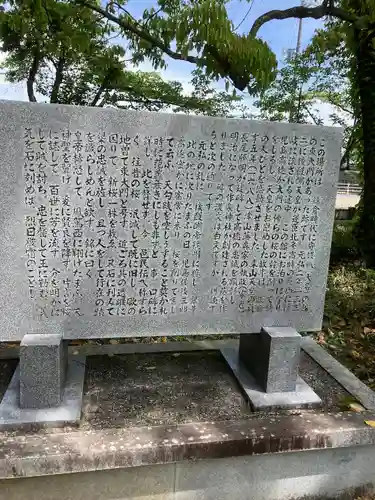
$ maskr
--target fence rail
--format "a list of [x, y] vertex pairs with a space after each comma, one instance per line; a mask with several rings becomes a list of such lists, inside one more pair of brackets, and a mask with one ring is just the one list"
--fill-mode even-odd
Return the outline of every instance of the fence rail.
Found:
[[362, 187], [358, 184], [342, 183], [338, 183], [337, 193], [339, 194], [356, 195], [360, 195], [362, 191]]

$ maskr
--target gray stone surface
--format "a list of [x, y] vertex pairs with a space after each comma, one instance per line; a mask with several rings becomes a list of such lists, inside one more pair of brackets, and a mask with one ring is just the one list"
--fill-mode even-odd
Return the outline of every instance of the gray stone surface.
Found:
[[174, 500], [175, 464], [167, 464], [116, 470], [106, 470], [77, 474], [73, 476], [65, 475], [0, 481], [0, 499], [19, 500], [122, 500]]
[[176, 473], [175, 500], [354, 500], [367, 491], [373, 491], [375, 483], [375, 475], [370, 462], [375, 458], [375, 447], [354, 447], [346, 450], [326, 450], [280, 454], [271, 454], [260, 457], [243, 457], [176, 464]]
[[321, 411], [328, 412], [340, 412], [345, 408], [344, 401], [355, 400], [350, 394], [339, 382], [332, 377], [312, 358], [302, 350], [301, 353], [299, 368], [299, 375], [316, 393], [321, 398], [322, 402]]
[[7, 479], [0, 482], [0, 498], [6, 500], [299, 500], [351, 500], [364, 496], [372, 491], [375, 481], [373, 464], [375, 459], [374, 446], [358, 446], [347, 449], [280, 453], [258, 456], [233, 457], [207, 460], [201, 460], [197, 462], [187, 461], [171, 464], [136, 467], [127, 469], [87, 472], [83, 472], [73, 475], [63, 474], [46, 477]]
[[263, 389], [240, 360], [238, 349], [230, 348], [222, 348], [221, 352], [237, 379], [244, 393], [248, 399], [254, 411], [301, 408], [311, 408], [321, 406], [321, 399], [309, 386], [301, 377], [297, 377], [296, 385], [294, 391], [286, 392], [276, 392], [266, 393]]
[[66, 474], [58, 474], [40, 477], [28, 477], [0, 480], [0, 498], [6, 500], [264, 500], [352, 500], [368, 493], [373, 490], [375, 483], [374, 465], [375, 455], [374, 446], [352, 446], [347, 448], [265, 454], [256, 456], [240, 456], [171, 463], [111, 470], [98, 470], [91, 472], [80, 471], [74, 475]]
[[73, 356], [68, 358], [68, 364], [66, 377], [61, 404], [57, 407], [40, 409], [20, 408], [19, 399], [20, 367], [18, 366], [13, 376], [6, 392], [0, 404], [0, 429], [16, 429], [24, 427], [30, 427], [48, 425], [58, 426], [68, 424], [75, 424], [80, 421], [82, 406], [83, 387], [85, 374], [85, 357], [79, 356]]
[[250, 418], [252, 414], [227, 364], [218, 351], [212, 352], [151, 353], [143, 354], [108, 356], [93, 356], [87, 358], [82, 420], [80, 426], [83, 429], [99, 430], [103, 428], [170, 425], [189, 422], [244, 420]]
[[243, 363], [252, 374], [258, 383], [267, 393], [280, 392], [290, 392], [296, 389], [300, 352], [301, 336], [297, 331], [289, 327], [279, 327], [275, 328], [267, 327], [261, 330], [260, 334], [245, 334], [240, 337], [239, 355]]
[[[375, 430], [366, 424], [364, 420], [374, 420], [372, 413], [337, 412], [328, 402], [324, 413], [319, 410], [303, 410], [251, 413], [243, 403], [239, 387], [224, 361], [217, 357], [217, 353], [186, 353], [179, 356], [163, 354], [104, 357], [96, 356], [88, 360], [81, 421], [78, 427], [59, 429], [49, 428], [31, 432], [20, 429], [15, 432], [0, 431], [0, 472], [4, 477], [61, 474], [120, 467], [131, 467], [193, 459], [256, 454], [331, 447], [335, 448], [375, 444]], [[326, 379], [324, 384], [314, 390], [325, 400], [325, 391], [330, 382]], [[303, 373], [311, 372], [309, 365]]]
[[55, 334], [26, 334], [22, 340], [20, 347], [20, 362], [19, 366], [20, 384], [20, 408], [38, 409], [56, 407], [61, 404], [62, 398], [63, 388], [66, 376], [67, 360], [67, 343], [63, 340], [61, 335]]
[[299, 330], [318, 330], [321, 324], [340, 158], [341, 129], [333, 128], [153, 113], [1, 101], [0, 185], [3, 193], [0, 206], [0, 231], [2, 238], [0, 281], [0, 341], [21, 339], [25, 333], [63, 333], [65, 338], [236, 333], [259, 332], [262, 326], [291, 326]]
[[355, 375], [315, 342], [312, 338], [306, 337], [302, 339], [302, 349], [331, 376], [341, 384], [343, 388], [362, 404], [367, 410], [375, 411], [375, 392], [362, 382]]

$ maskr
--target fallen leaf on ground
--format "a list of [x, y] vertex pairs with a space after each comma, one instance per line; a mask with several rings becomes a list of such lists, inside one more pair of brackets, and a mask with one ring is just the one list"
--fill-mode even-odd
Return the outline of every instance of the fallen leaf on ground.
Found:
[[352, 350], [350, 353], [351, 356], [355, 359], [359, 359], [361, 356], [359, 352], [355, 350]]
[[317, 337], [316, 342], [319, 344], [324, 344], [326, 343], [325, 339], [324, 334], [323, 332], [320, 332]]
[[366, 410], [363, 406], [358, 403], [350, 403], [349, 405], [349, 409], [356, 412], [360, 413], [361, 412], [366, 411]]
[[364, 421], [365, 424], [371, 427], [375, 427], [375, 420], [368, 420]]

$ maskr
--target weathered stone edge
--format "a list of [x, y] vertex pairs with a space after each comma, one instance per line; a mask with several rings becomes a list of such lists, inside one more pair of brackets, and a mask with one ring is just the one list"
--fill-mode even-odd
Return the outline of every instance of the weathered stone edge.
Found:
[[[69, 354], [78, 354], [86, 356], [99, 355], [114, 355], [144, 353], [160, 353], [191, 351], [214, 350], [218, 350], [224, 347], [234, 346], [238, 344], [238, 339], [229, 339], [227, 340], [207, 340], [187, 342], [172, 341], [164, 343], [136, 343], [114, 344], [97, 344], [99, 345], [90, 344], [78, 346], [69, 346]], [[0, 342], [0, 359], [15, 359], [19, 358], [19, 347], [7, 347]]]
[[374, 412], [375, 410], [375, 392], [358, 379], [357, 377], [320, 346], [310, 337], [303, 337], [301, 346], [303, 350], [345, 389], [368, 410]]
[[365, 418], [374, 419], [374, 415], [346, 413], [328, 414], [301, 411], [294, 415], [257, 418], [252, 420], [187, 424], [172, 426], [163, 426], [94, 430], [87, 431], [81, 430], [42, 432], [34, 434], [10, 435], [3, 434], [0, 438], [0, 478], [26, 477], [131, 467], [145, 465], [171, 463], [188, 460], [285, 452], [329, 448], [335, 448], [375, 444], [375, 430], [364, 423]]

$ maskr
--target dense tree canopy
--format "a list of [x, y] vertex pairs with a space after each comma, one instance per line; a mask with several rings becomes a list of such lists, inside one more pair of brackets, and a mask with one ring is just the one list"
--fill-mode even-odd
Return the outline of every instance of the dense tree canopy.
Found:
[[259, 97], [255, 102], [263, 119], [274, 121], [287, 121], [297, 123], [308, 123], [318, 125], [323, 125], [328, 117], [332, 125], [338, 125], [344, 128], [344, 151], [342, 156], [341, 165], [342, 170], [362, 168], [362, 159], [358, 154], [358, 149], [360, 145], [356, 125], [356, 115], [351, 98], [351, 83], [348, 68], [342, 66], [341, 59], [335, 54], [330, 57], [327, 52], [322, 59], [322, 50], [318, 43], [319, 38], [327, 36], [328, 31], [322, 29], [314, 39], [312, 44], [302, 53], [288, 57], [278, 72], [276, 79], [267, 89], [260, 93]]
[[[224, 92], [216, 92], [210, 87], [208, 79], [196, 69], [193, 81], [193, 92], [186, 94], [180, 81], [164, 81], [158, 73], [135, 71], [134, 67], [140, 60], [139, 56], [129, 54], [129, 49], [122, 44], [117, 43], [118, 33], [115, 26], [99, 14], [82, 6], [59, 0], [18, 0], [0, 1], [4, 6], [0, 14], [0, 37], [2, 48], [7, 54], [5, 65], [8, 71], [6, 76], [11, 82], [26, 81], [29, 100], [35, 102], [37, 94], [41, 95], [41, 99], [54, 103], [99, 106], [109, 105], [156, 111], [171, 109], [175, 111], [193, 112], [214, 115], [227, 115], [233, 106], [239, 99]], [[130, 63], [133, 69], [127, 69]]]

